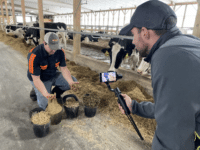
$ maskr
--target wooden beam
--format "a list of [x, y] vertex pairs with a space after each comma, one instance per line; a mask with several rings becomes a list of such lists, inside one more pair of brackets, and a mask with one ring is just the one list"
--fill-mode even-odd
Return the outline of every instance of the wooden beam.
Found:
[[25, 13], [25, 5], [24, 0], [21, 0], [21, 6], [23, 19], [23, 25], [26, 26], [26, 19], [25, 16], [26, 18]]
[[[81, 8], [81, 0], [73, 0], [73, 24], [74, 24], [73, 26], [73, 30], [76, 31], [80, 32], [81, 31], [80, 24]], [[75, 60], [76, 56], [80, 54], [81, 45], [80, 40], [81, 35], [79, 34], [74, 34], [73, 37], [74, 41], [73, 39], [73, 60]]]
[[182, 25], [182, 29], [183, 27], [185, 18], [187, 9], [187, 5], [186, 4], [185, 9], [183, 18]]
[[[38, 0], [38, 4], [39, 14], [39, 26], [40, 28], [44, 28], [44, 24], [43, 11], [43, 1], [42, 0]], [[44, 30], [40, 30], [40, 42], [38, 43], [42, 44], [44, 40]]]
[[3, 25], [4, 23], [4, 17], [3, 6], [3, 2], [1, 0], [1, 9], [2, 21]]
[[195, 24], [193, 30], [193, 35], [199, 38], [200, 38], [200, 4], [198, 4], [198, 8], [196, 17]]
[[[113, 11], [117, 11], [120, 10], [118, 11], [124, 10], [128, 10], [135, 9], [138, 7], [134, 6], [136, 7], [125, 8], [113, 9], [106, 10], [92, 11], [95, 12], [104, 12]], [[167, 4], [170, 6], [179, 5], [188, 5], [197, 4], [199, 3], [195, 1], [193, 2], [188, 2], [176, 3], [172, 4], [174, 3]], [[59, 14], [62, 15], [68, 15], [73, 13], [67, 13], [65, 14]], [[82, 12], [82, 14], [89, 13], [87, 12]]]
[[169, 4], [169, 6], [180, 5], [187, 5], [198, 4], [198, 2], [194, 2], [196, 1], [192, 2], [183, 2], [177, 3], [171, 4], [173, 3]]
[[13, 22], [15, 25], [16, 23], [15, 10], [14, 7], [14, 0], [11, 0], [12, 10]]
[[8, 12], [7, 1], [3, 1], [5, 2], [6, 13], [7, 23], [8, 25], [10, 23], [9, 18]]
[[[46, 1], [49, 3], [49, 1], [51, 2], [55, 2], [55, 4], [60, 4], [58, 5], [64, 7], [67, 8], [65, 7], [72, 8], [73, 4], [68, 3], [59, 1], [59, 0], [43, 0]], [[80, 8], [88, 11], [92, 11], [93, 10], [86, 8], [82, 7]]]
[[[26, 9], [27, 9], [37, 10], [38, 12], [38, 9], [33, 7], [27, 7], [26, 5]], [[43, 10], [45, 11], [42, 12], [53, 13], [55, 15], [57, 15], [57, 13], [50, 11]], [[13, 6], [17, 7], [21, 7], [22, 6], [16, 4]]]
[[[135, 9], [138, 7], [129, 7], [131, 8], [126, 8], [114, 9], [104, 10], [94, 11], [90, 11], [93, 12], [99, 13], [103, 12], [116, 11], [120, 10], [118, 11], [122, 10], [126, 10]], [[65, 14], [59, 14], [62, 15], [68, 15], [73, 13], [67, 13]], [[85, 14], [89, 13], [91, 12], [80, 12], [83, 14], [84, 14], [87, 13]]]

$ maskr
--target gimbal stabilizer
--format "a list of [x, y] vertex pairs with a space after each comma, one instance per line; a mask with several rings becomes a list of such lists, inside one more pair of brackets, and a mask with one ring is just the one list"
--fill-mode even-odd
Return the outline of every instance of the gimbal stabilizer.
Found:
[[[122, 95], [121, 96], [121, 92], [118, 87], [114, 89], [111, 88], [109, 84], [109, 82], [105, 82], [109, 90], [115, 93], [115, 96], [118, 97], [118, 102], [121, 106], [125, 112], [126, 115], [136, 131], [141, 140], [144, 140], [141, 134], [134, 121], [130, 114], [130, 111], [126, 104], [126, 103]], [[117, 79], [121, 79], [122, 77], [122, 75], [117, 75]]]

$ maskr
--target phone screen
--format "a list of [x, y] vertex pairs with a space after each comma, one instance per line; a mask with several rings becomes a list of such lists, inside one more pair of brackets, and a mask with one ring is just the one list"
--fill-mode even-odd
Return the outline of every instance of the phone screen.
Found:
[[112, 82], [116, 81], [116, 72], [104, 72], [106, 73], [101, 73], [100, 78], [101, 76], [100, 82]]

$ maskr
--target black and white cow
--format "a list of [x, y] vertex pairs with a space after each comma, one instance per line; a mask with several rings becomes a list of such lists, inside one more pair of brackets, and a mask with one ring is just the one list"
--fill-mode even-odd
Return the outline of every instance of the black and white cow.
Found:
[[143, 60], [145, 59], [143, 57], [138, 68], [137, 69], [137, 73], [138, 73], [142, 76], [150, 76], [151, 72], [151, 64]]
[[[20, 27], [15, 26], [15, 25], [14, 23], [13, 25], [6, 25], [6, 34], [10, 33], [14, 31], [19, 28], [22, 28]], [[18, 25], [23, 26], [23, 24], [21, 23], [17, 23], [16, 25]]]
[[[98, 42], [98, 41], [100, 37], [99, 35], [86, 35], [85, 40], [86, 43], [89, 43], [89, 41], [92, 42]], [[101, 34], [104, 34], [104, 32], [100, 31], [95, 33]]]
[[[36, 47], [37, 44], [38, 45], [39, 45], [40, 33], [40, 29], [29, 28], [26, 33], [24, 38], [27, 44], [30, 44], [31, 39]], [[44, 28], [55, 29], [64, 30], [62, 31], [66, 30], [67, 27], [65, 23], [55, 23], [47, 22], [49, 23], [44, 23]], [[66, 49], [66, 43], [65, 32], [63, 32], [57, 33], [57, 31], [45, 30], [45, 35], [48, 32], [54, 32], [58, 34], [56, 35], [60, 35], [63, 39], [65, 46]], [[34, 22], [33, 27], [39, 27], [39, 23], [35, 23]]]
[[[136, 45], [132, 44], [132, 40], [126, 39], [122, 40], [118, 38], [112, 38], [109, 42], [109, 44], [110, 48], [102, 49], [102, 52], [106, 54], [104, 55], [110, 56], [110, 67], [108, 71], [116, 71], [116, 69], [118, 69], [120, 65], [121, 64], [123, 59], [128, 56], [131, 56], [133, 51], [135, 47], [135, 46]], [[131, 32], [129, 32], [127, 36], [133, 36]], [[123, 35], [121, 34], [119, 33], [119, 35]]]
[[[24, 38], [27, 44], [35, 45], [33, 42], [33, 35], [35, 31], [35, 29], [34, 28], [30, 28], [26, 27], [25, 32]], [[31, 24], [33, 25], [29, 27], [39, 27], [39, 23], [35, 23], [33, 24]]]
[[[67, 34], [69, 39], [73, 40], [73, 33], [69, 32]], [[81, 42], [85, 39], [86, 35], [81, 34], [81, 40], [80, 38]], [[82, 29], [81, 32], [83, 32]]]
[[[6, 25], [6, 34], [10, 34], [11, 32], [17, 39], [17, 37], [21, 38], [25, 38], [24, 37], [25, 32], [23, 27], [18, 27], [14, 25]], [[24, 25], [21, 23], [17, 23], [17, 25], [22, 26]]]

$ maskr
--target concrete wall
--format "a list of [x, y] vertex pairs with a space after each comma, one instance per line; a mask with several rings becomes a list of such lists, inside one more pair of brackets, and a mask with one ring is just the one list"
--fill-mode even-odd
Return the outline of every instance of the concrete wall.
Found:
[[[74, 60], [73, 59], [72, 51], [65, 50], [67, 60], [74, 61], [75, 61], [75, 63], [81, 66], [89, 67], [92, 70], [98, 72], [96, 73], [105, 72], [109, 69], [109, 64], [98, 60], [96, 60], [92, 58], [82, 55], [79, 54]], [[153, 93], [153, 90], [151, 84], [151, 79], [142, 76], [131, 70], [128, 70], [120, 67], [117, 72], [118, 74], [122, 74], [123, 76], [122, 80], [133, 80], [142, 86], [143, 86], [147, 93], [151, 95], [152, 97]]]

